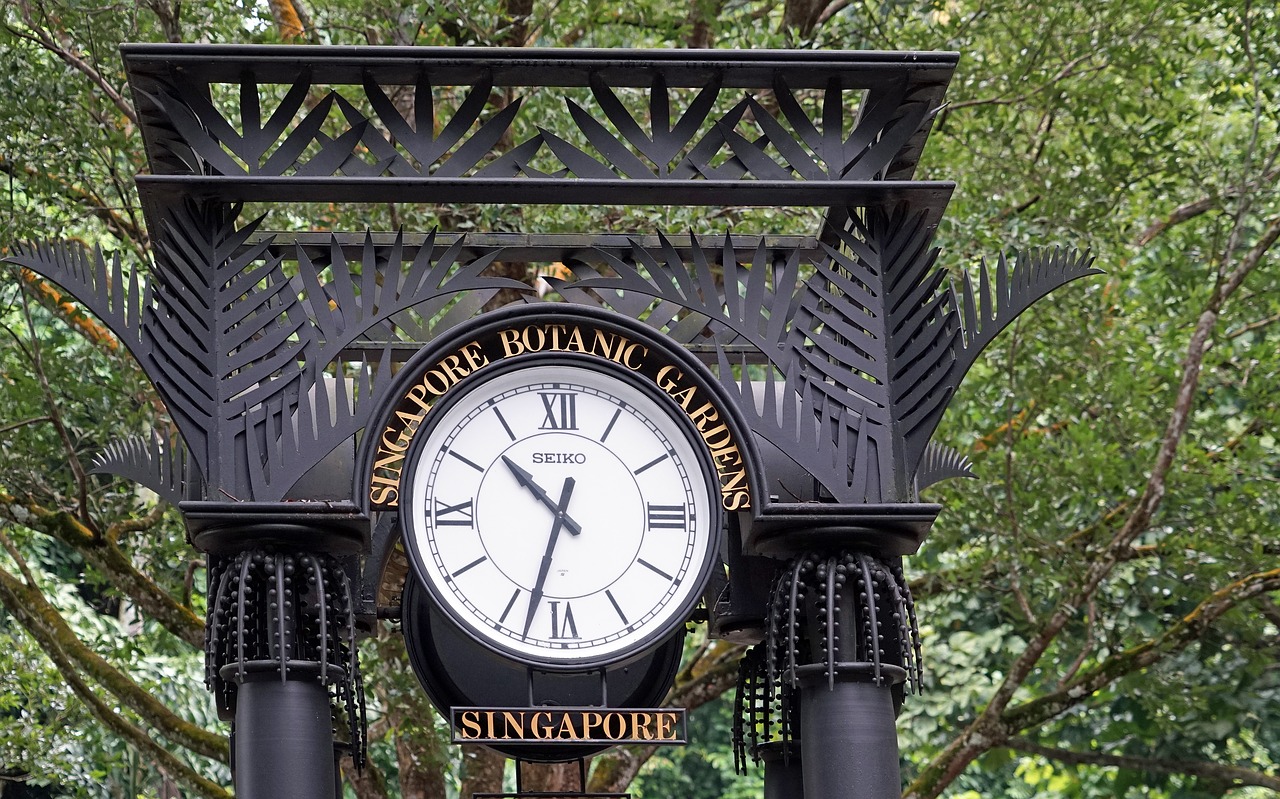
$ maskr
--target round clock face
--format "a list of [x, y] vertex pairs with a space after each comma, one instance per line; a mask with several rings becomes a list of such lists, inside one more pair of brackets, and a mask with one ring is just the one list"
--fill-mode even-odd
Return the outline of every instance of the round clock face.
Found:
[[402, 514], [406, 542], [421, 577], [447, 612], [475, 637], [522, 661], [569, 668], [599, 665], [645, 650], [682, 622], [698, 597], [715, 553], [712, 526], [716, 495], [696, 433], [675, 404], [622, 373], [559, 362], [506, 370], [457, 389], [459, 393], [431, 411], [410, 449]]

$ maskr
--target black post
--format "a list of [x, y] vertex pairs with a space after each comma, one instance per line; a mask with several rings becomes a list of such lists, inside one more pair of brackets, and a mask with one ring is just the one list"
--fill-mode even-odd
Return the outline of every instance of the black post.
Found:
[[803, 795], [835, 799], [888, 799], [901, 796], [901, 780], [892, 696], [890, 688], [870, 681], [870, 675], [838, 674], [834, 685], [829, 685], [825, 675], [815, 674], [801, 680], [801, 740], [822, 741], [827, 756], [803, 758]]
[[[780, 569], [769, 606], [765, 641], [745, 655], [740, 671], [735, 737], [741, 763], [749, 742], [752, 756], [766, 763], [766, 799], [797, 799], [804, 796], [826, 799], [901, 799], [901, 780], [895, 722], [906, 689], [918, 689], [921, 672], [914, 607], [897, 558], [885, 559], [859, 552], [843, 551], [835, 554], [810, 552], [796, 557]], [[802, 755], [801, 742], [810, 744]]]
[[264, 672], [248, 676], [238, 687], [233, 739], [237, 767], [235, 773], [235, 794], [242, 799], [316, 799], [335, 795], [334, 738], [329, 693], [326, 687], [314, 678], [281, 680], [275, 672]]
[[[218, 551], [230, 542], [250, 541], [260, 547], [211, 557], [209, 614], [206, 630], [207, 683], [216, 696], [220, 716], [233, 722], [232, 746], [235, 793], [242, 799], [320, 799], [341, 797], [334, 725], [344, 722], [357, 766], [363, 751], [363, 711], [356, 658], [354, 605], [349, 579], [340, 559], [330, 552], [353, 549], [354, 540], [309, 523], [251, 523], [201, 529], [192, 538]], [[324, 545], [329, 552], [298, 551], [303, 541]]]
[[755, 755], [764, 765], [764, 786], [763, 799], [805, 799], [800, 743], [796, 741], [790, 741], [785, 745], [780, 742], [762, 744], [756, 748]]

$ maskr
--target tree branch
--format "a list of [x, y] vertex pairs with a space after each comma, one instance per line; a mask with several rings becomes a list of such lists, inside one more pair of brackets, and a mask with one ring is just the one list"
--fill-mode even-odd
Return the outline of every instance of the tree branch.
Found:
[[104, 575], [110, 583], [131, 599], [141, 612], [154, 619], [176, 636], [197, 649], [202, 649], [204, 642], [204, 623], [191, 609], [180, 603], [139, 570], [117, 544], [98, 537], [69, 513], [51, 511], [34, 503], [22, 503], [0, 491], [0, 516], [58, 540], [73, 548]]
[[53, 417], [45, 416], [40, 416], [7, 424], [0, 427], [0, 434], [6, 433], [13, 430], [26, 426], [37, 424], [43, 422], [51, 422]]
[[1207, 778], [1228, 783], [1235, 786], [1260, 786], [1280, 791], [1280, 777], [1242, 767], [1205, 761], [1173, 761], [1141, 757], [1105, 754], [1098, 752], [1080, 752], [1039, 745], [1025, 738], [1013, 738], [1007, 744], [1009, 748], [1024, 753], [1037, 755], [1071, 765], [1084, 765], [1121, 768], [1148, 772], [1176, 774]]
[[1280, 169], [1273, 169], [1241, 185], [1231, 187], [1219, 194], [1209, 195], [1176, 208], [1166, 217], [1152, 221], [1142, 232], [1135, 241], [1135, 246], [1144, 247], [1167, 230], [1195, 218], [1221, 206], [1223, 200], [1237, 198], [1264, 185], [1271, 186], [1280, 175]]
[[1023, 703], [1002, 714], [1003, 723], [1011, 734], [1043, 723], [1124, 676], [1151, 665], [1178, 652], [1202, 636], [1217, 619], [1240, 604], [1272, 591], [1280, 590], [1280, 568], [1249, 575], [1220, 589], [1201, 602], [1196, 608], [1158, 636], [1121, 652], [1092, 668], [1081, 672], [1054, 691]]
[[1065, 64], [1055, 75], [1036, 87], [1021, 94], [1010, 97], [983, 98], [956, 102], [949, 104], [942, 110], [944, 114], [967, 108], [988, 105], [1002, 106], [1019, 104], [1051, 88], [1066, 79], [1078, 75], [1085, 75], [1105, 69], [1109, 64], [1105, 63], [1077, 72], [1077, 67], [1097, 55], [1096, 51], [1091, 51], [1075, 58]]
[[136, 112], [132, 106], [124, 97], [102, 74], [80, 55], [59, 44], [48, 31], [37, 22], [33, 16], [30, 3], [25, 0], [21, 0], [18, 4], [22, 18], [32, 32], [26, 33], [9, 27], [15, 36], [34, 43], [50, 52], [69, 66], [86, 76], [113, 104], [135, 127], [139, 124]]
[[1270, 220], [1259, 237], [1229, 272], [1226, 266], [1237, 251], [1248, 201], [1243, 198], [1209, 298], [1198, 318], [1183, 359], [1182, 373], [1166, 428], [1145, 485], [1130, 514], [1104, 550], [1093, 556], [1083, 577], [1012, 664], [985, 709], [923, 769], [908, 791], [908, 799], [933, 799], [977, 758], [1006, 735], [1002, 718], [1012, 699], [1055, 639], [1112, 572], [1116, 565], [1131, 558], [1132, 542], [1149, 527], [1166, 494], [1166, 477], [1175, 460], [1181, 441], [1187, 429], [1196, 398], [1203, 361], [1225, 303], [1259, 264], [1280, 236], [1280, 216]]
[[935, 797], [979, 755], [992, 748], [1005, 745], [1011, 735], [1044, 723], [1074, 707], [1093, 694], [1122, 677], [1149, 666], [1180, 651], [1199, 638], [1225, 613], [1249, 600], [1280, 589], [1280, 568], [1249, 575], [1213, 593], [1188, 614], [1160, 635], [1122, 652], [1079, 674], [1056, 690], [1023, 703], [996, 716], [990, 712], [990, 706], [958, 737], [920, 773], [904, 795], [905, 799]]
[[31, 364], [38, 380], [48, 413], [62, 444], [67, 461], [76, 481], [78, 496], [77, 502], [80, 520], [96, 537], [96, 529], [91, 517], [88, 500], [87, 475], [80, 462], [69, 433], [62, 419], [45, 371], [42, 357], [40, 339], [31, 314], [27, 291], [21, 291], [23, 313], [30, 333], [30, 350]]
[[143, 689], [82, 642], [56, 609], [46, 601], [38, 587], [25, 585], [4, 569], [0, 567], [0, 600], [14, 619], [29, 633], [57, 665], [63, 676], [69, 679], [83, 671], [170, 740], [193, 752], [224, 763], [228, 761], [229, 751], [226, 738], [180, 718], [147, 691]]
[[148, 237], [144, 229], [134, 220], [125, 218], [111, 208], [104, 198], [82, 187], [69, 183], [57, 176], [41, 172], [30, 166], [17, 164], [0, 153], [0, 172], [17, 179], [44, 181], [56, 187], [56, 191], [103, 222], [108, 232], [121, 242], [130, 246], [139, 257], [145, 260]]
[[33, 32], [27, 34], [10, 27], [10, 31], [13, 35], [38, 45], [55, 55], [71, 68], [87, 77], [131, 123], [138, 125], [138, 115], [133, 106], [97, 69], [80, 55], [58, 44], [47, 29], [39, 25], [31, 12], [31, 5], [25, 0], [18, 2], [18, 8], [23, 20]]

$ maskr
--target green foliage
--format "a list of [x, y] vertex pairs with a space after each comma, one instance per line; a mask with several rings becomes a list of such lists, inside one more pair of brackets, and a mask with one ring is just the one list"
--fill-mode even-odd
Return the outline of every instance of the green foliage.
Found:
[[731, 739], [732, 713], [732, 695], [726, 694], [690, 713], [687, 720], [688, 736], [693, 745], [685, 747], [668, 747], [660, 749], [646, 764], [630, 790], [636, 798], [681, 797], [685, 799], [749, 799], [760, 796], [763, 789], [763, 776], [760, 770], [751, 767], [745, 775], [734, 774], [732, 753], [724, 744]]
[[[962, 61], [921, 162], [919, 176], [959, 182], [938, 236], [944, 265], [958, 272], [1001, 250], [1058, 244], [1091, 247], [1107, 276], [1075, 284], [1034, 308], [997, 339], [954, 399], [937, 438], [973, 456], [975, 478], [929, 489], [946, 507], [922, 552], [907, 561], [920, 601], [929, 690], [908, 700], [899, 727], [907, 777], [936, 775], [1009, 678], [1018, 677], [1003, 718], [1083, 674], [1106, 673], [1109, 678], [1007, 742], [988, 739], [954, 781], [914, 785], [920, 795], [1038, 797], [1222, 797], [1231, 781], [1185, 770], [1194, 762], [1276, 775], [1280, 738], [1280, 614], [1274, 590], [1232, 604], [1213, 624], [1143, 668], [1123, 670], [1124, 655], [1172, 630], [1212, 594], [1280, 564], [1278, 482], [1280, 269], [1266, 237], [1280, 212], [1275, 142], [1280, 141], [1280, 12], [1267, 4], [1222, 0], [1064, 2], [929, 0], [860, 3], [740, 0], [535, 3], [527, 25], [512, 22], [497, 3], [472, 0], [416, 6], [393, 0], [302, 4], [314, 44], [516, 45], [669, 48], [673, 46], [955, 49]], [[91, 477], [81, 486], [71, 462], [86, 463], [108, 440], [168, 423], [139, 371], [59, 298], [5, 266], [0, 286], [0, 529], [79, 638], [188, 720], [216, 730], [194, 647], [137, 609], [138, 583], [99, 558], [106, 544], [81, 541], [51, 518], [91, 519], [100, 535], [121, 521], [147, 522], [111, 544], [164, 595], [202, 617], [204, 573], [174, 512], [151, 516], [156, 500], [120, 483]], [[268, 3], [111, 3], [45, 0], [0, 4], [0, 251], [31, 239], [73, 238], [122, 250], [134, 264], [148, 256], [132, 179], [146, 164], [116, 49], [121, 41], [284, 42]], [[0, 768], [32, 771], [26, 788], [70, 796], [158, 796], [164, 782], [135, 744], [105, 730], [11, 613], [0, 611]], [[272, 208], [267, 227], [492, 230], [694, 230], [725, 224], [724, 212], [661, 208], [307, 206]], [[382, 640], [365, 644], [374, 724], [372, 760], [395, 794], [419, 770], [453, 795], [460, 786], [456, 763], [396, 650]], [[694, 746], [660, 751], [632, 787], [637, 796], [758, 796], [760, 776], [734, 777], [727, 748], [728, 708], [721, 698], [691, 715]], [[1163, 495], [1112, 568], [1084, 594], [1084, 581], [1142, 505], [1162, 447], [1175, 442], [1177, 455], [1159, 476]], [[1169, 436], [1193, 331], [1213, 311], [1202, 368], [1187, 390], [1185, 431]], [[728, 217], [735, 229], [806, 232], [816, 227], [811, 213], [757, 209]], [[1074, 610], [1024, 675], [1013, 671], [1064, 602]], [[1223, 281], [1259, 247], [1266, 249], [1238, 289], [1219, 304]], [[1016, 749], [1019, 741], [1069, 753], [1130, 758], [1122, 766]], [[540, 118], [567, 114], [561, 100], [531, 90], [526, 101]], [[811, 26], [783, 23], [809, 4], [828, 11]], [[187, 764], [225, 784], [226, 768], [190, 756]], [[1232, 789], [1232, 797], [1275, 795], [1257, 786]], [[20, 564], [6, 551], [0, 568], [19, 577]]]

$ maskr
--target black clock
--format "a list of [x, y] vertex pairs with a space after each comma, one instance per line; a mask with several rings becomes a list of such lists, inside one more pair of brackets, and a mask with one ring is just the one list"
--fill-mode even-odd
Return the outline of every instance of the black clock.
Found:
[[687, 619], [718, 556], [721, 490], [707, 448], [687, 413], [649, 380], [612, 361], [565, 351], [512, 358], [479, 371], [454, 385], [424, 418], [407, 452], [400, 507], [405, 544], [418, 575], [446, 615], [477, 641], [517, 661], [550, 670], [579, 670], [619, 662], [647, 651], [665, 639]]

